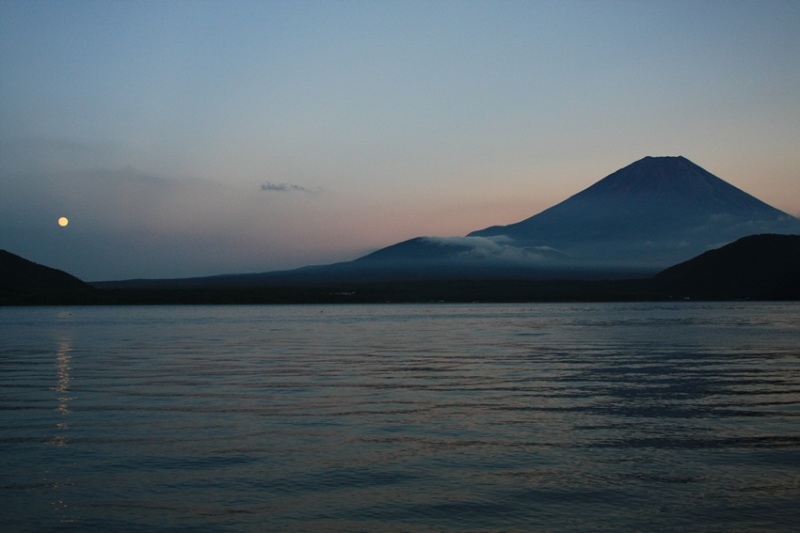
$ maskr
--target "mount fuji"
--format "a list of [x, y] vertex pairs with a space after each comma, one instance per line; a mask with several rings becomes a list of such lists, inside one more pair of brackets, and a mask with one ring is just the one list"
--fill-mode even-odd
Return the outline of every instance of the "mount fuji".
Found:
[[666, 268], [749, 235], [762, 234], [800, 234], [800, 220], [765, 203], [717, 177], [682, 156], [669, 157], [646, 157], [613, 173], [549, 209], [514, 224], [488, 227], [459, 237], [418, 237], [383, 248], [353, 261], [286, 271], [180, 280], [186, 286], [242, 286], [285, 281], [389, 281], [457, 279], [601, 279], [648, 277]]
[[767, 233], [789, 234], [800, 233], [800, 220], [763, 202], [719, 178], [682, 156], [672, 157], [646, 157], [615, 172], [579, 193], [536, 215], [517, 223], [505, 226], [495, 226], [473, 232], [468, 236], [504, 240], [523, 249], [546, 247], [562, 254], [568, 261], [608, 269], [641, 268], [647, 270], [658, 270], [749, 235]]
[[506, 277], [540, 278], [645, 276], [746, 236], [756, 234], [800, 234], [800, 220], [763, 202], [719, 178], [682, 156], [670, 157], [646, 157], [615, 172], [551, 208], [514, 224], [490, 227], [470, 233], [464, 237], [419, 237], [384, 248], [352, 262], [333, 265], [344, 271], [359, 272], [369, 278], [376, 276], [417, 279], [427, 277], [499, 278]]

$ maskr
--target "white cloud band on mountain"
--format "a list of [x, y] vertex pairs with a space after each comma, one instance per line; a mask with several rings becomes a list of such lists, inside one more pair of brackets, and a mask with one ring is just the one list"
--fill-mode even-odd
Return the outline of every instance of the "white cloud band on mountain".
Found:
[[460, 249], [457, 255], [458, 258], [463, 259], [493, 260], [512, 263], [534, 263], [540, 265], [553, 259], [561, 253], [548, 246], [530, 246], [522, 247], [511, 244], [512, 240], [505, 236], [489, 237], [473, 237], [469, 236], [459, 237], [440, 237], [430, 236], [424, 237], [425, 241], [442, 246], [454, 246]]

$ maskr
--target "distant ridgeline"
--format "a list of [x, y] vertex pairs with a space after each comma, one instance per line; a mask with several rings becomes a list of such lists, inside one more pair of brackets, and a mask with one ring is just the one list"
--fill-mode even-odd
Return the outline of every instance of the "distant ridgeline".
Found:
[[97, 290], [68, 274], [36, 264], [4, 251], [0, 251], [0, 305], [97, 304], [219, 304], [300, 303], [472, 302], [602, 301], [718, 300], [800, 300], [800, 235], [758, 235], [743, 238], [733, 243], [669, 268], [649, 279], [615, 280], [521, 280], [499, 279], [473, 280], [437, 280], [322, 282], [278, 282], [231, 286], [204, 286], [184, 280], [164, 280], [149, 286], [143, 281], [122, 287], [113, 283], [97, 283]]

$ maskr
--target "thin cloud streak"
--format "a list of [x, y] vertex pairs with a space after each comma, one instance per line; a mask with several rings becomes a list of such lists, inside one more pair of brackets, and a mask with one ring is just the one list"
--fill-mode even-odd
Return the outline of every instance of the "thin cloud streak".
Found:
[[261, 191], [274, 192], [289, 192], [296, 191], [306, 193], [311, 193], [314, 192], [310, 189], [301, 185], [286, 183], [285, 182], [281, 183], [266, 182], [261, 185]]

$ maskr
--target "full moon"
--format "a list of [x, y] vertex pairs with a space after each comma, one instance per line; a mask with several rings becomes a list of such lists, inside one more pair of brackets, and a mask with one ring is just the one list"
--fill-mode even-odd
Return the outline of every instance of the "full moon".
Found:
[[62, 227], [66, 227], [69, 223], [69, 221], [67, 217], [66, 217], [63, 216], [58, 219], [58, 225]]

